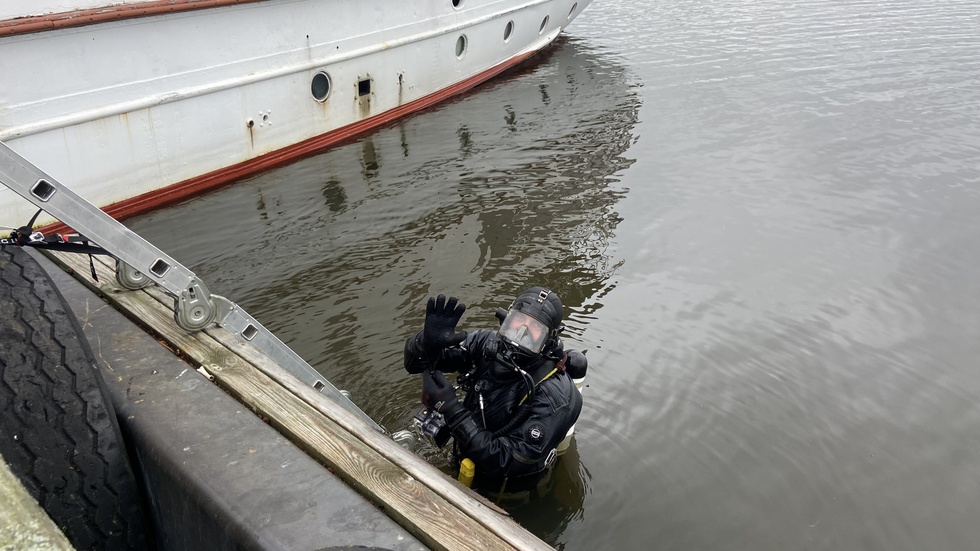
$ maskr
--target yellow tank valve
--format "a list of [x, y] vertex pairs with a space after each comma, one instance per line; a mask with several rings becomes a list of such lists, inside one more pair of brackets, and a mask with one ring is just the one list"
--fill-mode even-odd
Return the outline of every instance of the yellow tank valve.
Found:
[[458, 477], [458, 481], [467, 487], [471, 487], [475, 474], [475, 465], [473, 461], [468, 458], [466, 458], [461, 461], [459, 473]]

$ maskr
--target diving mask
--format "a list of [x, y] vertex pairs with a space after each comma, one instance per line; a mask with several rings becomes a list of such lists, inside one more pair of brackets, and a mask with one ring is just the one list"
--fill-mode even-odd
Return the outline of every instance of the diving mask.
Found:
[[502, 323], [498, 332], [505, 341], [517, 346], [522, 349], [533, 354], [539, 354], [544, 347], [548, 339], [550, 330], [546, 324], [523, 312], [511, 309]]

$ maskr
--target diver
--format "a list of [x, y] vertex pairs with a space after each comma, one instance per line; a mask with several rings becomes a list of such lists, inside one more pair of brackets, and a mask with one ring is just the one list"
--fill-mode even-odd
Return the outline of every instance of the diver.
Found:
[[[423, 330], [407, 339], [404, 354], [404, 367], [411, 374], [423, 374], [422, 402], [430, 412], [439, 412], [454, 439], [453, 460], [456, 465], [466, 457], [476, 465], [476, 482], [506, 485], [508, 480], [532, 480], [549, 468], [557, 458], [559, 445], [573, 427], [582, 409], [582, 396], [572, 380], [585, 376], [587, 361], [583, 353], [564, 349], [559, 333], [562, 329], [563, 308], [559, 297], [550, 289], [534, 287], [520, 294], [506, 311], [498, 307], [499, 329], [457, 332], [456, 327], [466, 308], [456, 297], [428, 298]], [[458, 372], [457, 384], [466, 393], [461, 403], [443, 372]], [[437, 445], [442, 446], [448, 439], [447, 433]]]

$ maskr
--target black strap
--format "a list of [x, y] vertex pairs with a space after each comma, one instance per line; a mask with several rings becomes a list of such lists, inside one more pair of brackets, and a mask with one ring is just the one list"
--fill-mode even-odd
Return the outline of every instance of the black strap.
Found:
[[94, 265], [94, 260], [93, 255], [89, 255], [90, 268], [92, 277], [95, 282], [99, 281], [97, 274], [96, 269]]
[[13, 231], [8, 239], [0, 240], [0, 245], [9, 245], [34, 247], [34, 248], [93, 255], [97, 254], [110, 255], [108, 251], [101, 247], [95, 245], [91, 245], [86, 237], [76, 234], [66, 236], [61, 234], [56, 234], [45, 236], [39, 232], [32, 232], [30, 227], [26, 226]]

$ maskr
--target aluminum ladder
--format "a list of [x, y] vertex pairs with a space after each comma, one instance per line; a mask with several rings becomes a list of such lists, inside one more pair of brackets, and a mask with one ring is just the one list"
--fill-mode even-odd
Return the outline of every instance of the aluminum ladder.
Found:
[[[374, 429], [384, 433], [384, 429], [353, 403], [346, 394], [337, 389], [297, 354], [237, 304], [222, 296], [210, 293], [206, 286], [193, 272], [101, 210], [35, 166], [4, 143], [0, 141], [0, 182], [33, 204], [97, 244], [116, 260], [116, 281], [125, 288], [135, 290], [154, 282], [175, 298], [174, 317], [177, 325], [188, 331], [198, 331], [214, 323], [232, 333], [270, 358], [304, 383], [325, 394], [367, 422]], [[35, 233], [32, 240], [44, 237]]]

